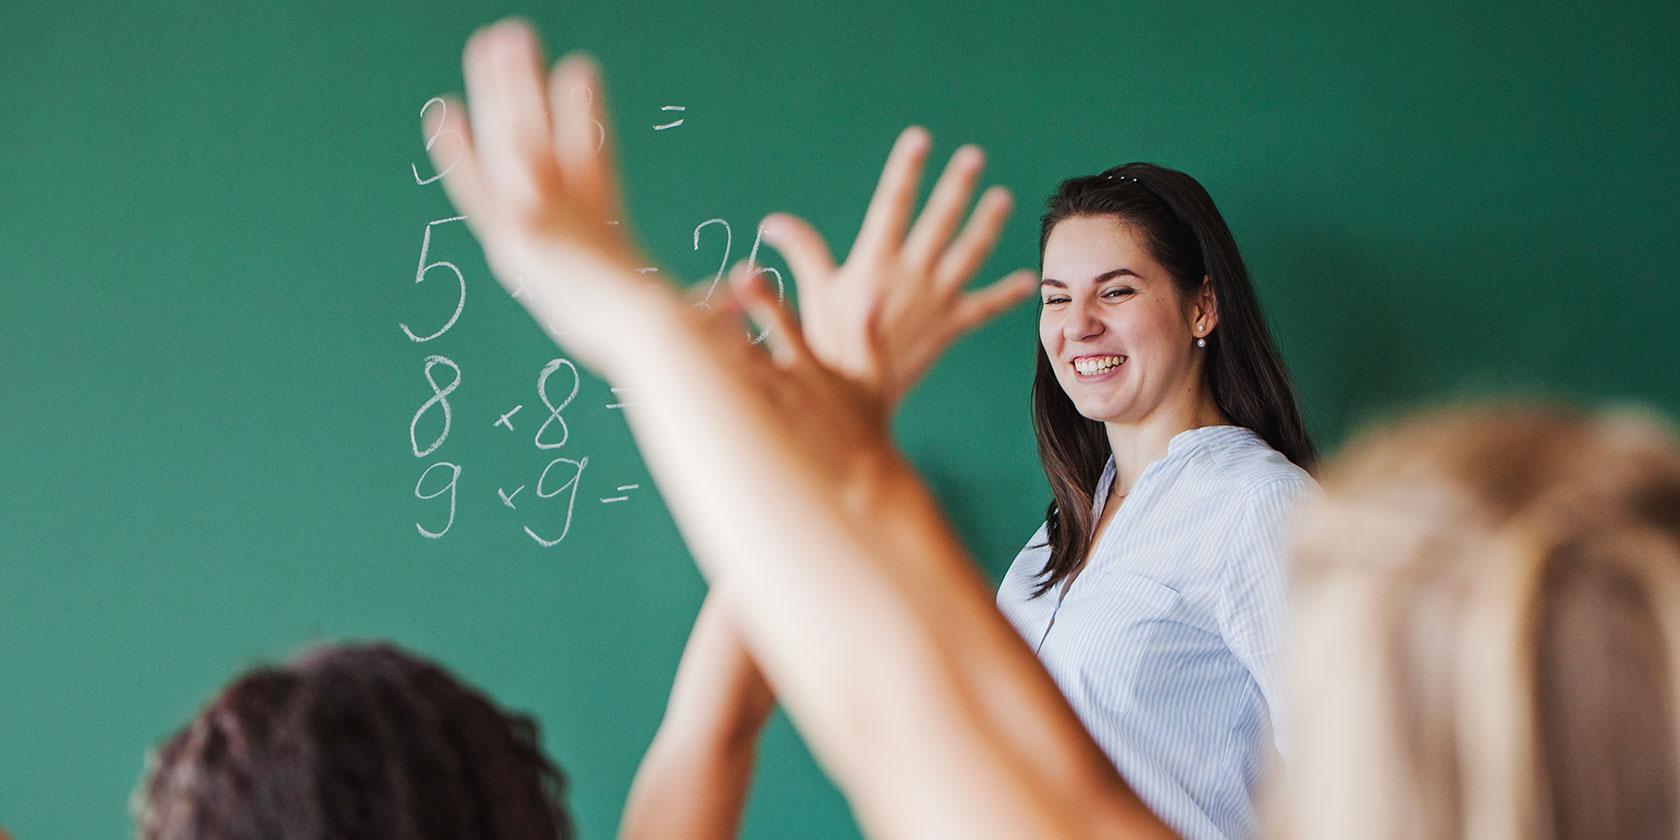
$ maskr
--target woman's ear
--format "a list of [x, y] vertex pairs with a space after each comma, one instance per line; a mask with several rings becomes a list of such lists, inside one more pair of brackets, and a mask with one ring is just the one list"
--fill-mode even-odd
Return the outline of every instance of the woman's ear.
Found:
[[1218, 301], [1209, 276], [1204, 275], [1203, 280], [1192, 302], [1190, 327], [1195, 338], [1205, 338], [1216, 328], [1218, 320]]

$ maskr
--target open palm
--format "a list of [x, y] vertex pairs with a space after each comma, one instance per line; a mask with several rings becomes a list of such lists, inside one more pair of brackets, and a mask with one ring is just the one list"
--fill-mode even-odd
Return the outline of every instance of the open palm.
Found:
[[903, 131], [889, 156], [859, 232], [845, 263], [837, 267], [824, 240], [805, 222], [788, 214], [773, 214], [762, 223], [765, 241], [784, 255], [794, 273], [806, 343], [824, 364], [857, 382], [889, 413], [951, 343], [1032, 293], [1038, 275], [1030, 270], [1020, 270], [979, 291], [965, 292], [964, 287], [990, 254], [1012, 207], [1009, 193], [999, 186], [988, 189], [959, 235], [957, 229], [983, 167], [983, 155], [977, 147], [965, 146], [953, 155], [920, 217], [909, 223], [930, 143], [926, 130], [915, 127]]

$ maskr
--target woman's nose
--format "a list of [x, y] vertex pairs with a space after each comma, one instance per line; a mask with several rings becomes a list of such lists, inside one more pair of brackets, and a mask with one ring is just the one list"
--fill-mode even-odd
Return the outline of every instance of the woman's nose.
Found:
[[1066, 340], [1083, 340], [1095, 337], [1103, 332], [1104, 326], [1089, 304], [1077, 304], [1069, 308], [1068, 316], [1063, 325], [1063, 335]]

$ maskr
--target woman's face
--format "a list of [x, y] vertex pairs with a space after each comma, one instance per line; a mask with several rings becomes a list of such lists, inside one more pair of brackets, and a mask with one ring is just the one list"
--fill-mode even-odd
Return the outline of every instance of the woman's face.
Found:
[[[1044, 248], [1041, 290], [1040, 340], [1060, 385], [1083, 416], [1098, 421], [1128, 424], [1142, 422], [1168, 401], [1196, 400], [1201, 387], [1194, 340], [1213, 329], [1212, 305], [1199, 306], [1179, 293], [1171, 275], [1150, 256], [1143, 242], [1127, 223], [1110, 216], [1073, 216], [1054, 225]], [[1211, 304], [1211, 295], [1204, 293], [1204, 303]]]

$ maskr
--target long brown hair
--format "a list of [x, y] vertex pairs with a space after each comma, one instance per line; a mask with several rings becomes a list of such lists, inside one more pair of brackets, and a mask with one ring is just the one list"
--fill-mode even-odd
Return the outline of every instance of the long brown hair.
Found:
[[[1140, 234], [1151, 256], [1169, 272], [1181, 297], [1193, 296], [1207, 276], [1217, 302], [1218, 328], [1206, 338], [1203, 374], [1218, 408], [1236, 424], [1248, 428], [1297, 465], [1312, 472], [1319, 457], [1302, 421], [1293, 385], [1264, 318], [1236, 243], [1207, 191], [1188, 174], [1147, 163], [1127, 163], [1098, 174], [1064, 180], [1047, 202], [1041, 221], [1040, 260], [1054, 225], [1072, 216], [1116, 217]], [[1071, 574], [1083, 559], [1092, 538], [1094, 492], [1110, 450], [1102, 423], [1082, 416], [1057, 381], [1049, 359], [1040, 342], [1032, 391], [1032, 410], [1039, 455], [1053, 495], [1046, 514], [1049, 554], [1035, 598]]]
[[1295, 840], [1359, 837], [1375, 840], [1595, 840], [1672, 840], [1680, 835], [1680, 441], [1662, 424], [1629, 413], [1591, 414], [1560, 407], [1506, 405], [1431, 412], [1359, 437], [1323, 469], [1323, 498], [1306, 506], [1298, 522], [1292, 592], [1291, 717], [1296, 722], [1292, 756], [1270, 834]]
[[386, 644], [323, 646], [281, 666], [255, 669], [231, 683], [182, 729], [158, 749], [135, 797], [137, 837], [144, 840], [570, 840], [574, 835], [562, 802], [564, 780], [540, 749], [535, 725], [527, 718], [508, 714], [441, 668]]

